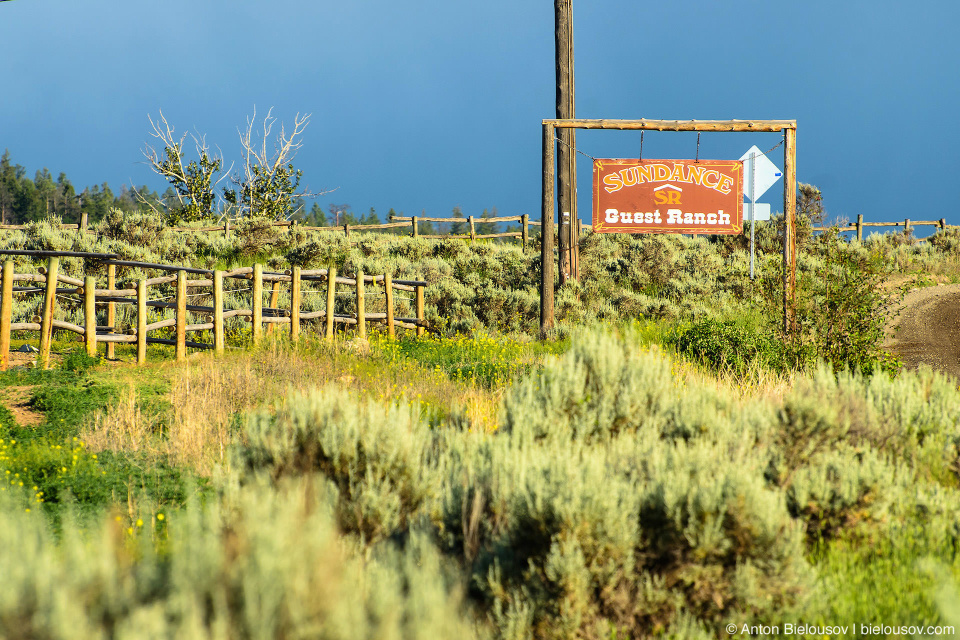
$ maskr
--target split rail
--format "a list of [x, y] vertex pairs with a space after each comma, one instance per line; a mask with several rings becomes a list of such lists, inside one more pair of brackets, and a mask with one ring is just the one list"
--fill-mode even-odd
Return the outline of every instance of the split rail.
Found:
[[[347, 224], [331, 226], [308, 226], [289, 221], [274, 221], [269, 226], [313, 231], [344, 232], [347, 237], [353, 232], [408, 228], [412, 237], [435, 238], [457, 238], [471, 240], [501, 238], [520, 238], [524, 251], [529, 243], [529, 226], [541, 226], [541, 221], [530, 221], [528, 213], [518, 216], [481, 217], [469, 216], [462, 218], [453, 218], [410, 216], [391, 216], [391, 221], [383, 224]], [[468, 233], [458, 234], [420, 234], [419, 229], [419, 222], [430, 222], [458, 224], [464, 225], [469, 229]], [[227, 217], [222, 224], [199, 227], [170, 227], [170, 231], [189, 232], [221, 232], [225, 235], [236, 229], [236, 222], [232, 223]], [[488, 234], [477, 234], [475, 225], [496, 222], [520, 223], [522, 230]], [[75, 230], [82, 234], [95, 232], [88, 224], [87, 214], [83, 214], [80, 223], [62, 223], [59, 228], [66, 230]], [[25, 230], [28, 225], [0, 225], [0, 230]]]
[[[858, 214], [856, 222], [851, 222], [843, 226], [838, 226], [839, 232], [855, 231], [858, 242], [863, 240], [863, 229], [866, 227], [903, 227], [905, 235], [909, 233], [913, 227], [924, 226], [933, 226], [944, 232], [948, 226], [944, 217], [938, 220], [926, 221], [922, 220], [918, 221], [913, 221], [907, 218], [902, 222], [864, 222], [862, 214]], [[826, 231], [834, 227], [821, 227], [812, 227], [813, 231]]]
[[[5, 260], [0, 277], [0, 370], [7, 369], [12, 331], [35, 331], [40, 333], [38, 366], [48, 369], [54, 329], [70, 331], [83, 337], [87, 354], [96, 356], [99, 343], [105, 343], [107, 358], [113, 358], [115, 343], [136, 344], [136, 362], [146, 362], [148, 344], [173, 345], [178, 362], [185, 359], [188, 348], [209, 349], [221, 354], [225, 348], [225, 320], [243, 316], [251, 325], [251, 340], [255, 344], [278, 326], [286, 326], [291, 340], [298, 340], [305, 321], [323, 321], [325, 338], [333, 339], [335, 324], [355, 326], [359, 338], [366, 338], [368, 322], [384, 323], [389, 338], [395, 338], [397, 327], [413, 330], [420, 337], [427, 328], [424, 304], [425, 281], [392, 279], [391, 274], [366, 275], [361, 272], [352, 277], [338, 276], [335, 268], [306, 270], [296, 267], [282, 273], [265, 271], [261, 264], [229, 270], [209, 270], [117, 260], [108, 260], [106, 289], [97, 288], [96, 277], [73, 278], [59, 272], [59, 256], [49, 256], [46, 268], [40, 268], [38, 273], [15, 273], [13, 260]], [[42, 314], [28, 322], [12, 322], [14, 292], [43, 294]], [[231, 279], [250, 281], [250, 308], [225, 309], [224, 283]], [[53, 318], [58, 296], [76, 299], [82, 305], [84, 321], [83, 326]], [[171, 271], [170, 275], [116, 283], [117, 266]], [[395, 290], [414, 293], [416, 317], [396, 317], [394, 304]], [[115, 331], [116, 305], [135, 306], [135, 326], [122, 333]], [[326, 304], [321, 310], [305, 311], [301, 308], [305, 293], [326, 294]], [[355, 313], [336, 313], [336, 297], [345, 294], [355, 296]], [[379, 294], [384, 296], [384, 312], [372, 313], [366, 311], [366, 296]], [[158, 285], [175, 285], [175, 295], [151, 300], [147, 292]], [[174, 309], [174, 317], [148, 323], [150, 309]], [[187, 333], [212, 331], [213, 343], [188, 340]], [[290, 301], [288, 308], [278, 308], [280, 289], [285, 283], [289, 287]], [[149, 337], [150, 332], [173, 327], [174, 338]], [[212, 305], [189, 304], [187, 299], [198, 296], [212, 297]], [[97, 306], [106, 307], [106, 325], [97, 325]], [[264, 306], [265, 284], [270, 286], [270, 302]], [[312, 284], [320, 285], [321, 289], [308, 292], [303, 287]], [[349, 290], [338, 292], [338, 284]]]

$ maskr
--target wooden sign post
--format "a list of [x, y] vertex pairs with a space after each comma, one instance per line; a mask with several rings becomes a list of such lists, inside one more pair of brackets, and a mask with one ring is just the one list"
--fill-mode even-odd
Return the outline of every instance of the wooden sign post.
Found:
[[[790, 333], [796, 328], [794, 315], [796, 272], [795, 218], [796, 200], [796, 120], [731, 120], [725, 121], [671, 120], [557, 119], [542, 122], [543, 132], [542, 230], [541, 335], [545, 337], [554, 327], [554, 289], [553, 222], [555, 213], [554, 192], [554, 158], [556, 130], [591, 129], [723, 132], [782, 132], [784, 136], [784, 212], [785, 220], [783, 240], [783, 331]], [[559, 262], [562, 270], [564, 264], [562, 251]]]

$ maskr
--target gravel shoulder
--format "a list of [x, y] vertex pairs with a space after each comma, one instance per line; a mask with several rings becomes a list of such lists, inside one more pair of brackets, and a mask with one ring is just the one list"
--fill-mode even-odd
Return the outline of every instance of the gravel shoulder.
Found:
[[923, 363], [936, 370], [960, 379], [960, 284], [949, 284], [915, 289], [907, 293], [899, 307], [899, 311], [888, 325], [885, 347], [902, 358], [905, 368], [916, 369]]

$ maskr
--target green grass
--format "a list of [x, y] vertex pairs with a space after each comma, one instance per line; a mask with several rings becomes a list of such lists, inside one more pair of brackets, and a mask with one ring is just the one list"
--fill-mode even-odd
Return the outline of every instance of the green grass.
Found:
[[371, 349], [389, 361], [396, 362], [406, 359], [443, 374], [453, 381], [463, 381], [486, 389], [501, 388], [528, 372], [545, 358], [563, 353], [569, 346], [569, 340], [550, 342], [524, 342], [493, 333], [484, 332], [473, 336], [458, 335], [451, 338], [426, 337], [422, 338], [405, 338], [392, 342], [376, 334], [371, 340]]
[[878, 537], [868, 540], [847, 538], [820, 545], [811, 553], [811, 560], [819, 574], [818, 592], [813, 603], [814, 607], [804, 619], [813, 624], [875, 624], [918, 625], [943, 624], [942, 611], [938, 606], [937, 597], [945, 586], [960, 584], [960, 548], [957, 541], [932, 542], [924, 530], [918, 526], [904, 529], [890, 537]]
[[[24, 493], [27, 499], [26, 509], [40, 504], [57, 519], [61, 505], [74, 504], [83, 511], [94, 511], [106, 506], [145, 498], [158, 505], [182, 505], [193, 481], [188, 474], [164, 462], [147, 464], [134, 453], [89, 452], [79, 437], [80, 432], [94, 421], [97, 412], [105, 410], [117, 401], [122, 381], [135, 384], [145, 407], [163, 407], [169, 383], [135, 370], [121, 372], [105, 366], [96, 367], [84, 354], [83, 358], [73, 358], [73, 365], [80, 361], [84, 366], [46, 370], [16, 368], [0, 374], [0, 386], [34, 386], [30, 402], [32, 408], [43, 413], [43, 422], [35, 426], [21, 427], [5, 407], [0, 411], [0, 487], [5, 490]], [[72, 356], [68, 356], [63, 364], [70, 365]]]

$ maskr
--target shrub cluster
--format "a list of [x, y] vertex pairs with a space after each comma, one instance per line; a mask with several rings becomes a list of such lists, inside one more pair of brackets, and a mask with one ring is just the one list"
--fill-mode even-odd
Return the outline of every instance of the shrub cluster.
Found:
[[918, 523], [932, 541], [958, 538], [944, 487], [956, 484], [960, 427], [959, 392], [945, 379], [928, 371], [892, 379], [823, 370], [800, 381], [781, 401], [744, 405], [703, 384], [684, 383], [666, 356], [640, 348], [635, 340], [598, 332], [576, 336], [568, 353], [516, 383], [505, 396], [500, 430], [491, 436], [429, 426], [417, 413], [365, 405], [332, 388], [292, 400], [274, 414], [252, 418], [247, 427], [246, 469], [279, 478], [292, 474], [320, 474], [339, 489], [336, 510], [341, 527], [365, 543], [388, 538], [401, 545], [416, 531], [431, 538], [443, 554], [459, 563], [462, 582], [483, 624], [504, 638], [641, 637], [657, 633], [709, 637], [727, 623], [769, 621], [807, 606], [817, 578], [805, 555], [821, 540]]
[[[808, 229], [799, 235], [797, 331], [788, 341], [781, 328], [782, 269], [776, 221], [757, 227], [757, 280], [750, 280], [746, 236], [713, 238], [666, 235], [585, 234], [580, 241], [581, 281], [569, 283], [556, 292], [556, 311], [562, 327], [597, 321], [643, 319], [687, 324], [676, 344], [680, 350], [713, 365], [740, 370], [753, 361], [765, 366], [805, 368], [820, 360], [866, 372], [897, 369], [898, 363], [881, 349], [884, 322], [894, 298], [882, 288], [882, 280], [890, 272], [960, 260], [955, 254], [951, 232], [939, 233], [924, 245], [896, 236], [871, 236], [864, 242], [842, 242], [834, 232], [813, 236]], [[297, 227], [278, 229], [265, 219], [246, 219], [229, 234], [172, 231], [155, 215], [114, 210], [97, 226], [97, 237], [60, 229], [58, 220], [33, 223], [26, 231], [5, 235], [2, 245], [7, 248], [114, 252], [127, 259], [163, 263], [226, 267], [258, 260], [272, 268], [336, 266], [340, 273], [391, 273], [397, 278], [426, 279], [427, 320], [443, 335], [467, 334], [486, 328], [505, 333], [538, 334], [540, 257], [536, 240], [526, 253], [514, 244], [443, 239], [438, 240], [383, 234], [363, 234], [359, 240], [336, 232], [307, 232]], [[64, 259], [62, 269], [71, 276], [102, 268], [76, 259]], [[24, 321], [36, 312], [39, 297], [17, 303], [17, 320]], [[63, 319], [76, 322], [81, 312], [79, 307], [62, 310]], [[767, 322], [746, 324], [729, 320], [762, 316]], [[352, 302], [343, 299], [343, 311], [349, 313]]]
[[960, 455], [960, 393], [950, 381], [927, 370], [891, 378], [822, 369], [803, 377], [782, 398], [739, 400], [710, 383], [683, 376], [671, 359], [626, 330], [619, 335], [596, 330], [574, 336], [568, 351], [508, 387], [494, 433], [470, 432], [453, 416], [437, 416], [416, 403], [379, 404], [330, 385], [296, 396], [246, 418], [232, 462], [204, 507], [159, 511], [142, 502], [139, 512], [110, 517], [83, 540], [68, 516], [57, 544], [23, 506], [32, 495], [0, 505], [14, 515], [0, 523], [0, 563], [23, 568], [9, 574], [0, 593], [0, 627], [34, 625], [33, 637], [83, 636], [286, 637], [324, 632], [329, 637], [500, 637], [505, 638], [716, 637], [727, 623], [774, 624], [790, 612], [813, 619], [822, 611], [821, 584], [809, 557], [826, 539], [855, 537], [884, 539], [910, 530], [916, 545], [954, 549], [960, 537], [955, 511]]

